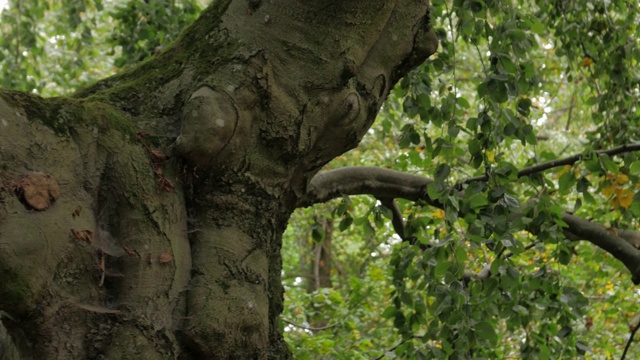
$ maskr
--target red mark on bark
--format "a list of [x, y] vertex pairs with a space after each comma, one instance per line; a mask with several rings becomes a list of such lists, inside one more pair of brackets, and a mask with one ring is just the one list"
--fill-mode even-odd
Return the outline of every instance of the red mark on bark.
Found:
[[168, 252], [163, 252], [165, 253], [160, 254], [158, 259], [161, 264], [170, 262], [174, 259], [173, 258], [172, 254]]

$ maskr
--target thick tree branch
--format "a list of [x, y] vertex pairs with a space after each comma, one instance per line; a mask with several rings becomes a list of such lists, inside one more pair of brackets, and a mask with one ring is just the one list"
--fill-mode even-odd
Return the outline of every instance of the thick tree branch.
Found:
[[[299, 202], [298, 206], [303, 207], [337, 198], [344, 195], [372, 195], [378, 198], [402, 198], [414, 201], [422, 200], [435, 207], [442, 208], [443, 205], [427, 196], [426, 188], [433, 180], [423, 177], [386, 169], [373, 167], [346, 167], [318, 174], [310, 182], [307, 192]], [[637, 234], [626, 230], [618, 231], [609, 231], [602, 225], [590, 222], [577, 216], [565, 213], [562, 220], [569, 225], [565, 232], [568, 238], [578, 240], [586, 240], [607, 251], [623, 263], [632, 272], [632, 279], [635, 284], [640, 284], [640, 251], [635, 248], [631, 240], [626, 240], [623, 234], [630, 238]]]
[[630, 270], [634, 284], [640, 284], [640, 252], [630, 242], [608, 230], [602, 225], [591, 222], [571, 214], [565, 213], [561, 219], [569, 225], [566, 230], [579, 239], [588, 241], [596, 245], [611, 254], [619, 260]]
[[636, 248], [640, 250], [640, 231], [623, 229], [613, 228], [609, 228], [608, 230], [613, 232], [616, 235], [624, 239]]
[[[548, 161], [531, 166], [518, 171], [518, 177], [528, 176], [556, 167], [567, 165], [572, 165], [582, 159], [583, 154], [576, 154], [565, 158]], [[595, 151], [599, 155], [606, 154], [611, 156], [629, 152], [638, 151], [640, 150], [640, 143], [636, 144], [625, 144], [612, 149]], [[473, 182], [480, 182], [487, 181], [488, 179], [487, 175], [483, 175], [466, 179], [456, 184], [456, 187]]]
[[434, 202], [426, 196], [426, 188], [433, 180], [424, 177], [376, 167], [347, 167], [321, 173], [315, 176], [308, 185], [306, 194], [298, 201], [298, 207], [307, 207], [317, 203], [322, 203], [346, 195], [356, 195], [365, 194], [372, 195], [378, 198], [402, 198], [414, 201], [423, 200], [430, 204]]

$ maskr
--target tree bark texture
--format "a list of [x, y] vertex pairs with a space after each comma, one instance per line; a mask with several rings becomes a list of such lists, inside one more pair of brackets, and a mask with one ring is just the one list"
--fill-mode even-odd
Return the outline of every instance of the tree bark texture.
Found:
[[428, 23], [428, 1], [398, 0], [304, 1], [296, 0], [263, 1], [217, 0], [164, 53], [116, 76], [101, 81], [69, 97], [43, 99], [32, 94], [0, 91], [0, 309], [8, 315], [0, 317], [0, 349], [7, 348], [5, 358], [87, 359], [275, 359], [291, 357], [281, 334], [278, 317], [282, 310], [280, 238], [289, 217], [314, 174], [331, 159], [356, 146], [370, 126], [390, 89], [398, 80], [437, 49], [437, 40]]

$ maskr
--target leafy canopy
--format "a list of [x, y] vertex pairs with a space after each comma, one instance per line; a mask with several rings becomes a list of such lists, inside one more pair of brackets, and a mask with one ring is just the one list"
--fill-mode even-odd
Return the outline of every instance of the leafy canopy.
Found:
[[[563, 230], [567, 225], [561, 218], [566, 211], [614, 229], [637, 229], [640, 212], [639, 180], [640, 166], [638, 155], [630, 151], [614, 157], [595, 152], [637, 142], [640, 111], [636, 104], [640, 90], [638, 25], [640, 20], [637, 2], [614, 1], [609, 3], [526, 1], [432, 1], [433, 24], [442, 44], [437, 54], [397, 85], [372, 129], [359, 148], [331, 163], [330, 168], [359, 165], [380, 166], [434, 178], [426, 192], [444, 206], [436, 208], [421, 203], [399, 202], [406, 228], [422, 247], [402, 242], [392, 227], [393, 213], [375, 198], [353, 197], [336, 201], [334, 207], [300, 211], [290, 224], [288, 243], [298, 247], [285, 249], [286, 274], [301, 274], [286, 281], [288, 305], [284, 317], [296, 324], [313, 324], [319, 313], [336, 327], [315, 331], [289, 325], [286, 333], [299, 358], [376, 358], [383, 355], [390, 358], [572, 358], [582, 355], [603, 359], [622, 355], [632, 328], [638, 324], [637, 305], [640, 293], [634, 288], [627, 269], [609, 254], [589, 244], [566, 240]], [[333, 286], [309, 292], [307, 283], [313, 280], [314, 252], [309, 249], [324, 239], [313, 235], [311, 216], [335, 218], [331, 244]], [[581, 155], [579, 161], [538, 172], [530, 166], [575, 155]], [[469, 274], [483, 275], [483, 269], [492, 276], [465, 282]], [[629, 348], [626, 357], [638, 357], [640, 347]], [[522, 169], [533, 170], [526, 176], [518, 176]]]

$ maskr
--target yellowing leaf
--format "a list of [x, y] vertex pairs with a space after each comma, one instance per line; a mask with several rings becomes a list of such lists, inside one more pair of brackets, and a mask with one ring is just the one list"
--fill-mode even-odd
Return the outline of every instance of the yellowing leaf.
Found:
[[377, 281], [383, 281], [385, 278], [385, 276], [383, 272], [380, 268], [374, 267], [376, 268], [371, 269], [369, 273], [369, 277], [370, 276], [372, 280]]
[[606, 197], [610, 197], [614, 192], [616, 188], [614, 185], [612, 185], [602, 189], [602, 192]]
[[621, 193], [617, 193], [617, 199], [619, 203], [620, 206], [626, 209], [628, 209], [630, 206], [633, 200], [634, 195], [632, 191], [629, 189], [624, 189]]
[[611, 282], [607, 282], [605, 286], [605, 289], [609, 291], [613, 291], [614, 290], [614, 286]]
[[623, 174], [619, 174], [616, 179], [617, 184], [619, 184], [621, 185], [626, 183], [629, 182], [629, 179], [627, 175]]
[[568, 172], [571, 167], [570, 165], [566, 165], [556, 174], [556, 178], [560, 178], [561, 176], [567, 172]]
[[494, 162], [495, 160], [495, 150], [486, 150], [485, 153], [489, 162]]
[[445, 214], [444, 210], [440, 209], [438, 209], [431, 213], [433, 218], [442, 219], [444, 218]]
[[592, 59], [588, 56], [584, 58], [580, 64], [580, 66], [584, 67], [588, 67], [592, 65], [593, 63]]
[[610, 201], [612, 202], [610, 202], [614, 209], [616, 209], [620, 207], [620, 205], [619, 201], [617, 197], [614, 198]]

